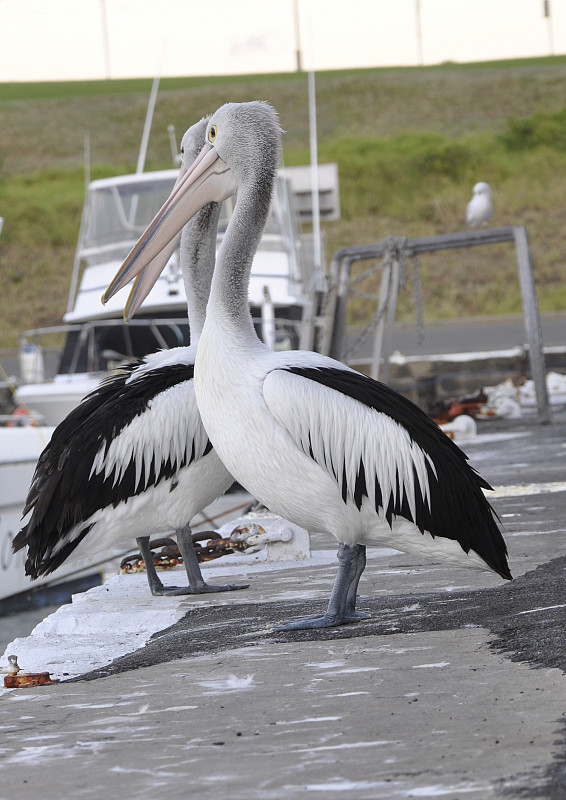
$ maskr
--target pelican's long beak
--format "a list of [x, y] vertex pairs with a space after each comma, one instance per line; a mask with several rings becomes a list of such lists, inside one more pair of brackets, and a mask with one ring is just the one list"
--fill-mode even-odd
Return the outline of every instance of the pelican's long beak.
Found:
[[178, 243], [183, 226], [200, 208], [212, 201], [221, 202], [236, 192], [237, 187], [233, 173], [211, 145], [205, 144], [199, 155], [188, 169], [182, 167], [172, 192], [131, 251], [102, 297], [104, 304], [134, 277], [138, 276], [124, 310], [124, 320], [130, 319], [150, 292]]
[[[133, 317], [142, 304], [144, 300], [148, 295], [180, 242], [181, 234], [179, 231], [155, 258], [144, 268], [139, 273], [135, 279], [127, 301], [124, 313], [125, 318], [129, 319]], [[110, 298], [115, 292], [110, 292], [112, 283], [103, 298], [103, 302]], [[122, 268], [114, 280], [121, 274], [123, 267]], [[117, 287], [116, 291], [122, 287]]]

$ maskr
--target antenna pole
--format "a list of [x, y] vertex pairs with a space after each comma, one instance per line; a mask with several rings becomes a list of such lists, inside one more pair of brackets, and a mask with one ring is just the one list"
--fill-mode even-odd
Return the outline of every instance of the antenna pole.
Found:
[[310, 138], [311, 175], [312, 191], [312, 213], [313, 229], [315, 269], [320, 269], [322, 265], [322, 256], [320, 222], [319, 184], [318, 175], [317, 126], [315, 76], [314, 70], [310, 70], [308, 76], [309, 118]]
[[142, 173], [144, 169], [148, 143], [153, 117], [154, 110], [160, 81], [159, 77], [154, 77], [148, 105], [142, 137], [136, 170], [136, 173]]

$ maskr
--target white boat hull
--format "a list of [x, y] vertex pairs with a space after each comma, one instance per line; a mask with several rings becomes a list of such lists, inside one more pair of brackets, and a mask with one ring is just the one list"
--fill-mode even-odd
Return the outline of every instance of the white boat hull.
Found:
[[103, 375], [76, 375], [71, 374], [62, 376], [57, 376], [53, 381], [19, 386], [14, 397], [17, 404], [32, 410], [34, 415], [38, 417], [44, 426], [56, 426], [65, 419], [72, 410], [80, 403], [83, 398], [97, 387]]
[[26, 550], [12, 553], [12, 543], [15, 536], [22, 526], [22, 512], [38, 458], [51, 437], [54, 427], [27, 427], [0, 428], [0, 600], [48, 584], [58, 583], [65, 579], [96, 571], [92, 562], [86, 560], [64, 565], [48, 576], [32, 581], [25, 573]]

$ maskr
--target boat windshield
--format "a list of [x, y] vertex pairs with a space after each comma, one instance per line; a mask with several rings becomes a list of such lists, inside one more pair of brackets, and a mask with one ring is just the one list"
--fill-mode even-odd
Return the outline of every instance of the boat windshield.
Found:
[[[79, 248], [82, 255], [94, 255], [93, 251], [113, 249], [121, 245], [130, 247], [138, 239], [169, 195], [174, 185], [176, 175], [172, 172], [159, 178], [147, 179], [146, 175], [124, 181], [103, 180], [94, 182], [89, 189], [85, 210]], [[292, 217], [293, 209], [289, 208], [290, 200], [288, 189], [284, 181], [278, 180], [265, 231], [267, 235], [279, 237], [288, 244], [297, 234]], [[233, 210], [234, 198], [229, 198], [223, 205], [219, 226], [220, 238], [225, 231]]]
[[129, 242], [137, 240], [171, 192], [174, 182], [174, 176], [150, 181], [142, 180], [91, 187], [87, 204], [84, 234], [82, 244], [82, 249], [99, 248], [120, 242]]

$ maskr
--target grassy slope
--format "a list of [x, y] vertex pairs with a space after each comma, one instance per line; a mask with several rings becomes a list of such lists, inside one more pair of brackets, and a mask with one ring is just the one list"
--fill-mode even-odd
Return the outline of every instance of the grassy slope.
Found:
[[[320, 73], [317, 77], [317, 95], [320, 161], [337, 160], [340, 169], [342, 220], [325, 225], [329, 255], [341, 246], [379, 241], [389, 235], [429, 235], [464, 229], [463, 212], [474, 182], [487, 179], [494, 187], [495, 225], [525, 224], [530, 234], [541, 309], [566, 309], [563, 257], [566, 210], [566, 113], [564, 108], [565, 57], [551, 59], [416, 69], [384, 69]], [[83, 145], [85, 132], [90, 135], [93, 178], [135, 169], [151, 79], [132, 81], [90, 82], [0, 85], [0, 213], [6, 220], [0, 243], [0, 266], [5, 288], [0, 295], [0, 347], [13, 346], [21, 329], [59, 322], [65, 306], [83, 196]], [[174, 123], [178, 138], [189, 124], [227, 100], [268, 99], [278, 108], [285, 131], [285, 158], [288, 165], [308, 162], [308, 120], [306, 75], [279, 75], [161, 80], [146, 168], [170, 167], [167, 126]], [[503, 246], [421, 259], [425, 318], [520, 311], [520, 301], [513, 251]], [[412, 315], [412, 294], [407, 290], [402, 296], [398, 312], [403, 318]], [[357, 321], [370, 309], [361, 300], [352, 306]]]

